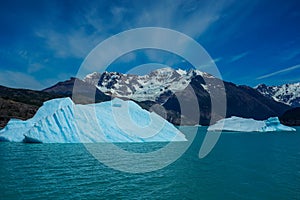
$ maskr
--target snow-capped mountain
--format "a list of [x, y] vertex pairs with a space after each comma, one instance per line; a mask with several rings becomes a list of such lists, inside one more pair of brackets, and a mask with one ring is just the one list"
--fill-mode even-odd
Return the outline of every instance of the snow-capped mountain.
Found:
[[290, 84], [286, 84], [278, 86], [268, 86], [264, 84], [258, 85], [255, 89], [265, 96], [273, 99], [276, 101], [295, 107], [299, 107], [300, 105], [300, 82], [296, 83]]
[[[183, 71], [170, 68], [162, 68], [143, 76], [124, 74], [114, 72], [94, 73], [87, 75], [84, 79], [85, 82], [96, 86], [102, 92], [108, 95], [136, 100], [144, 109], [150, 109], [154, 104], [159, 103], [167, 110], [167, 120], [172, 123], [177, 125], [181, 124], [181, 119], [185, 121], [186, 125], [191, 125], [195, 124], [208, 125], [210, 121], [211, 115], [219, 117], [219, 113], [211, 113], [211, 95], [215, 95], [219, 92], [214, 91], [213, 94], [211, 89], [223, 91], [220, 86], [224, 85], [226, 92], [226, 117], [237, 116], [247, 118], [253, 118], [257, 120], [262, 120], [276, 116], [281, 116], [286, 110], [290, 109], [290, 106], [283, 104], [265, 96], [251, 87], [245, 86], [239, 86], [219, 79], [209, 74], [196, 70]], [[193, 116], [182, 116], [180, 104], [178, 102], [177, 95], [181, 96], [181, 102], [185, 105], [189, 105], [193, 98], [189, 94], [187, 86], [191, 86], [193, 89], [197, 98], [198, 104], [201, 111], [200, 116], [200, 121]], [[192, 114], [194, 108], [189, 108]], [[215, 96], [213, 98], [219, 98]]]
[[[256, 120], [264, 120], [270, 117], [279, 116], [291, 108], [290, 106], [276, 101], [272, 98], [267, 97], [251, 87], [235, 85], [234, 83], [223, 81], [208, 74], [195, 70], [186, 71], [167, 68], [156, 70], [147, 75], [142, 76], [125, 74], [115, 72], [93, 73], [85, 77], [84, 81], [76, 78], [60, 82], [42, 91], [29, 91], [22, 89], [15, 89], [2, 87], [0, 91], [0, 101], [4, 106], [1, 111], [4, 117], [0, 118], [0, 126], [3, 127], [11, 117], [12, 107], [18, 112], [13, 112], [13, 116], [22, 119], [27, 119], [34, 114], [37, 109], [45, 100], [60, 97], [71, 97], [74, 102], [78, 104], [84, 104], [105, 102], [111, 100], [111, 96], [116, 96], [126, 99], [132, 99], [143, 108], [150, 111], [154, 104], [160, 104], [165, 108], [167, 115], [167, 120], [173, 124], [180, 125], [183, 120], [185, 125], [193, 125], [197, 124], [206, 125], [210, 123], [211, 116], [219, 116], [218, 110], [212, 114], [211, 103], [211, 98], [219, 99], [221, 103], [226, 103], [226, 117], [236, 116], [246, 118], [252, 118]], [[188, 86], [192, 87], [197, 98], [200, 112], [200, 121], [199, 116], [193, 115], [194, 107], [186, 107], [191, 111], [184, 114], [181, 113], [181, 104], [189, 105], [194, 96], [191, 97]], [[218, 95], [218, 89], [223, 90], [220, 86], [224, 86], [226, 91], [226, 101], [221, 100], [216, 96], [211, 95]], [[76, 81], [77, 87], [76, 98], [73, 97], [73, 88]], [[90, 93], [95, 92], [95, 98], [91, 98]], [[299, 124], [299, 122], [294, 120], [292, 124]], [[176, 97], [181, 96], [180, 103]], [[36, 110], [31, 110], [33, 105]], [[27, 113], [25, 116], [21, 113]]]
[[[83, 80], [86, 82], [96, 86], [100, 90], [105, 93], [110, 95], [132, 99], [138, 101], [144, 101], [149, 100], [163, 103], [165, 100], [164, 96], [169, 96], [174, 93], [183, 90], [188, 86], [194, 76], [200, 75], [203, 77], [213, 77], [206, 73], [195, 70], [185, 71], [180, 69], [176, 70], [171, 68], [163, 68], [153, 71], [149, 74], [141, 76], [129, 74], [123, 74], [116, 72], [106, 72], [102, 73], [95, 72], [86, 76]], [[201, 84], [203, 88], [207, 88], [204, 84]]]

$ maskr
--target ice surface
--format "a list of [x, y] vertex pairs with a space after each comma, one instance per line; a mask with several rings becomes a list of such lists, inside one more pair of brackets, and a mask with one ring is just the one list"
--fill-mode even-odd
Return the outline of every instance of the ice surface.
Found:
[[232, 117], [230, 118], [226, 118], [219, 121], [215, 124], [209, 127], [208, 130], [211, 131], [223, 130], [226, 131], [250, 132], [263, 132], [282, 131], [296, 131], [294, 128], [282, 125], [279, 120], [278, 117], [272, 117], [266, 120], [262, 121], [251, 119], [236, 117]]
[[185, 136], [171, 124], [156, 114], [144, 110], [135, 103], [131, 101], [126, 101], [116, 98], [111, 101], [96, 104], [84, 105], [75, 105], [70, 98], [63, 98], [48, 101], [40, 108], [34, 117], [26, 121], [11, 119], [5, 128], [0, 131], [0, 141], [23, 142], [31, 142], [54, 143], [83, 143], [106, 142], [150, 142], [159, 141], [163, 142], [174, 141], [186, 141]]
[[36, 127], [39, 122], [43, 120], [47, 120], [48, 116], [53, 116], [57, 111], [67, 107], [69, 106], [73, 106], [73, 102], [68, 98], [64, 98], [60, 99], [55, 99], [45, 102], [43, 106], [39, 108], [38, 112], [36, 113], [34, 117], [25, 121], [16, 119], [11, 119], [8, 123], [5, 128], [0, 131], [0, 141], [4, 141], [19, 142], [23, 141], [24, 137], [24, 134], [31, 130], [32, 128]]

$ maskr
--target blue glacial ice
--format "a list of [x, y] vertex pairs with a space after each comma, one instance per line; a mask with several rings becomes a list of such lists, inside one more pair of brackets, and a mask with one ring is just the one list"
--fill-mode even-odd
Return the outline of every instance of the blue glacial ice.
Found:
[[116, 98], [111, 101], [101, 103], [84, 105], [75, 105], [70, 98], [63, 98], [59, 99], [55, 99], [45, 102], [43, 106], [38, 110], [34, 117], [25, 121], [13, 119], [11, 119], [5, 128], [0, 131], [0, 141], [21, 142], [61, 143], [86, 143], [109, 142], [155, 142], [186, 141], [185, 136], [169, 122], [153, 112], [148, 112], [132, 101], [126, 101]]
[[272, 117], [266, 120], [261, 121], [252, 119], [236, 117], [234, 116], [232, 117], [219, 120], [216, 124], [212, 125], [207, 129], [210, 131], [219, 131], [221, 130], [226, 131], [247, 132], [265, 132], [284, 131], [296, 131], [294, 128], [286, 126], [281, 124], [278, 118], [279, 117]]

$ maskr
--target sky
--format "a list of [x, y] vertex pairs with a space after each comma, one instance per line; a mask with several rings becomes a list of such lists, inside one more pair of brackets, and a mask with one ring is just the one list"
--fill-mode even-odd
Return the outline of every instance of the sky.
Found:
[[[215, 62], [224, 80], [239, 84], [253, 86], [262, 83], [270, 85], [300, 82], [300, 0], [250, 0], [237, 1], [230, 0], [218, 1], [204, 0], [198, 1], [190, 0], [150, 1], [126, 0], [122, 1], [102, 0], [97, 1], [37, 0], [18, 1], [12, 0], [2, 0], [0, 8], [0, 85], [19, 88], [40, 89], [46, 88], [59, 81], [63, 81], [75, 76], [84, 59], [95, 46], [106, 39], [123, 31], [135, 28], [148, 27], [160, 27], [167, 28], [181, 32], [192, 38], [202, 45]], [[188, 68], [187, 63], [181, 58], [168, 52], [151, 49], [145, 49], [132, 52], [117, 59], [108, 69], [116, 71], [124, 72], [124, 67], [156, 62], [166, 66], [178, 68]]]

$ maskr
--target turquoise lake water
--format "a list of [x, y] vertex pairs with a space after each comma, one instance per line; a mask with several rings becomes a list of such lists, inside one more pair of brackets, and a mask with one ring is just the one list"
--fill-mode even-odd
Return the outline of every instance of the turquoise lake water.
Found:
[[[156, 171], [140, 174], [134, 174], [117, 171], [106, 166], [93, 157], [82, 144], [33, 144], [11, 143], [0, 143], [0, 200], [11, 199], [231, 199], [245, 199], [249, 200], [260, 199], [282, 200], [287, 199], [300, 199], [300, 126], [295, 133], [280, 132], [274, 133], [223, 133], [215, 147], [205, 158], [199, 159], [198, 154], [206, 130], [202, 126], [198, 131], [197, 135], [191, 146], [177, 161], [166, 167]], [[149, 151], [163, 147], [166, 144], [156, 143], [149, 143], [145, 144], [118, 144], [122, 148], [137, 151]], [[183, 130], [187, 135], [197, 127], [187, 127]], [[111, 156], [111, 152], [105, 152]]]

